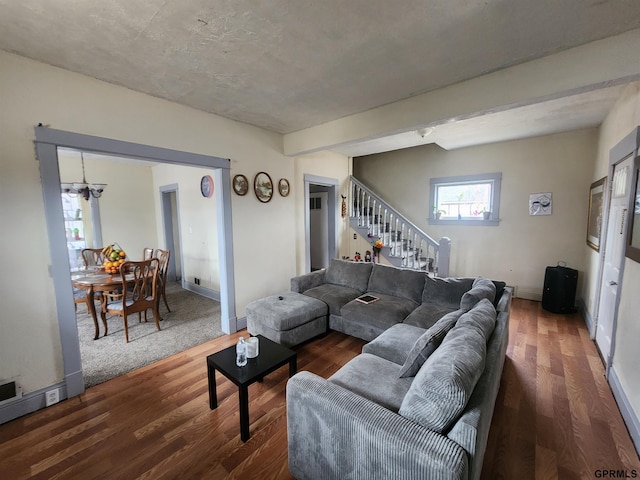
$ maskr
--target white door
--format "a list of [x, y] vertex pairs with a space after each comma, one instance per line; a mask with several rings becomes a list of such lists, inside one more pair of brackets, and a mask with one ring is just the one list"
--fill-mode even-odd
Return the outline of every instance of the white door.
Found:
[[619, 292], [621, 267], [624, 260], [627, 231], [629, 198], [631, 181], [632, 163], [633, 159], [631, 156], [614, 166], [613, 180], [611, 184], [611, 199], [609, 207], [608, 224], [606, 236], [602, 282], [597, 320], [595, 341], [599, 349], [606, 367], [610, 364], [612, 335], [615, 319], [617, 300]]

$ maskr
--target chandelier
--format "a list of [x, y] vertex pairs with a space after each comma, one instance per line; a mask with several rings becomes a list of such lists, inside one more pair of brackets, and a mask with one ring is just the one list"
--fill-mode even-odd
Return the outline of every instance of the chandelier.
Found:
[[62, 193], [66, 193], [72, 196], [81, 195], [86, 201], [92, 196], [96, 198], [100, 198], [104, 189], [108, 184], [98, 183], [89, 184], [86, 180], [83, 154], [81, 151], [82, 175], [82, 182], [65, 183], [61, 183], [61, 189]]

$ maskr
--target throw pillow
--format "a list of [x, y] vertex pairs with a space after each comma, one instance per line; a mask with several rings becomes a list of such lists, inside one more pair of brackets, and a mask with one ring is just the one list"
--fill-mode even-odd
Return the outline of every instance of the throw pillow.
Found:
[[476, 305], [481, 300], [485, 298], [489, 299], [493, 303], [496, 293], [496, 286], [492, 281], [483, 277], [477, 277], [473, 283], [472, 288], [463, 295], [460, 304], [460, 308], [468, 311]]
[[463, 310], [458, 310], [445, 315], [416, 340], [411, 350], [400, 371], [400, 378], [411, 377], [416, 375], [429, 356], [436, 350], [446, 335], [453, 327], [464, 312]]
[[486, 342], [488, 341], [495, 328], [496, 320], [496, 311], [491, 301], [487, 299], [482, 299], [469, 311], [460, 317], [460, 318], [456, 325], [459, 326], [469, 325], [470, 327], [477, 328], [482, 334]]

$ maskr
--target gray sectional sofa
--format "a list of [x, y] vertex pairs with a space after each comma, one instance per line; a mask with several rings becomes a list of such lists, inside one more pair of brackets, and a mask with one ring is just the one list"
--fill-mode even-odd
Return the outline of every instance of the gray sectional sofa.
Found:
[[[479, 477], [508, 342], [508, 331], [511, 291], [501, 283], [481, 278], [431, 278], [422, 273], [378, 265], [349, 263], [336, 260], [325, 270], [292, 279], [292, 290], [328, 302], [330, 328], [371, 341], [364, 346], [362, 352], [327, 379], [303, 370], [292, 377], [287, 384], [287, 404], [289, 467], [291, 474], [298, 479], [384, 479], [388, 478], [443, 479], [475, 479]], [[380, 298], [372, 304], [353, 303], [355, 298], [366, 291]], [[368, 283], [359, 277], [369, 270]]]

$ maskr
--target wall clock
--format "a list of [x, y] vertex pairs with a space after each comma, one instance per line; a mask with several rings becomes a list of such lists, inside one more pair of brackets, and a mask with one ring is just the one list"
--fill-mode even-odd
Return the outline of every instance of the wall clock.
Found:
[[209, 198], [213, 195], [214, 189], [214, 184], [213, 179], [210, 175], [206, 175], [201, 178], [200, 187], [201, 192], [204, 197]]

